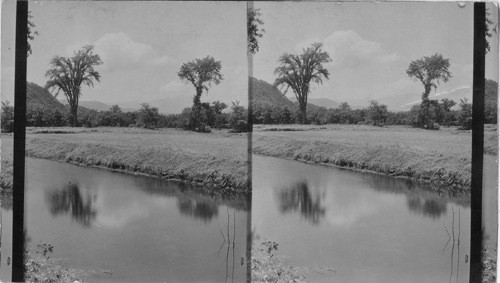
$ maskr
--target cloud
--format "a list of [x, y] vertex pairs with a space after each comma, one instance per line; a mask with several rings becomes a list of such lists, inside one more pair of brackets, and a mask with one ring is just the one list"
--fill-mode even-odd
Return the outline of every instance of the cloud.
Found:
[[[465, 89], [471, 89], [471, 86], [467, 85], [463, 85], [465, 86], [458, 87], [453, 89], [449, 91], [443, 91], [433, 94], [431, 92], [430, 99], [439, 99], [441, 95], [442, 96], [452, 94], [457, 91]], [[417, 100], [403, 105], [400, 107], [405, 107], [420, 103], [421, 101], [422, 100]]]
[[177, 62], [176, 60], [166, 55], [159, 57], [150, 61], [152, 64], [157, 65], [165, 65], [172, 64]]
[[400, 92], [403, 91], [409, 91], [414, 89], [416, 85], [416, 82], [412, 81], [410, 78], [404, 77], [406, 78], [402, 78], [389, 84], [388, 88], [392, 90]]
[[[118, 33], [109, 33], [105, 34], [96, 40], [93, 44], [95, 47], [95, 52], [100, 55], [103, 62], [102, 69], [109, 71], [123, 70], [146, 66], [161, 66], [175, 63], [175, 60], [167, 55], [161, 55], [156, 52], [151, 44], [136, 42], [125, 33], [120, 32]], [[69, 45], [66, 49], [69, 56], [79, 49], [86, 43], [81, 43]]]
[[[324, 43], [324, 49], [329, 53], [333, 60], [331, 65], [344, 68], [355, 68], [361, 66], [365, 66], [368, 64], [386, 64], [396, 62], [402, 59], [402, 57], [395, 53], [388, 53], [384, 51], [380, 43], [363, 39], [359, 34], [351, 30], [345, 31], [337, 31], [322, 40], [318, 40]], [[310, 41], [307, 45], [303, 42], [299, 43], [296, 48], [309, 46], [314, 41]]]
[[444, 91], [437, 93], [433, 95], [431, 95], [431, 98], [438, 96], [444, 95], [456, 92], [456, 91], [464, 89], [468, 89], [472, 88], [468, 85], [466, 85], [459, 87], [455, 88], [450, 91]]
[[186, 91], [191, 89], [188, 89], [188, 86], [176, 80], [172, 81], [171, 81], [166, 84], [161, 86], [160, 89], [161, 91], [169, 93], [176, 93]]

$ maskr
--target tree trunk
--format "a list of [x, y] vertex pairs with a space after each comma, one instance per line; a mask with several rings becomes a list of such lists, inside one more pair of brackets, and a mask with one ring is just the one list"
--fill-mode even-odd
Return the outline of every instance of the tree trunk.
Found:
[[196, 89], [196, 94], [193, 99], [192, 115], [193, 119], [192, 120], [192, 129], [195, 129], [200, 127], [200, 122], [201, 102], [201, 96], [203, 89], [199, 87], [197, 88]]
[[300, 115], [301, 115], [300, 119], [300, 123], [302, 124], [306, 124], [307, 122], [307, 115], [306, 108], [307, 104], [304, 102], [303, 101], [300, 105]]
[[428, 127], [426, 128], [432, 127], [431, 122], [429, 117], [430, 113], [429, 114], [430, 108], [430, 102], [429, 97], [431, 90], [432, 86], [429, 84], [425, 84], [427, 85], [424, 85], [425, 90], [423, 94], [422, 95], [421, 110], [421, 115], [422, 119], [420, 125], [421, 129], [422, 128]]
[[78, 106], [74, 104], [73, 103], [70, 107], [70, 117], [71, 121], [70, 122], [71, 126], [76, 127], [78, 126], [77, 114]]

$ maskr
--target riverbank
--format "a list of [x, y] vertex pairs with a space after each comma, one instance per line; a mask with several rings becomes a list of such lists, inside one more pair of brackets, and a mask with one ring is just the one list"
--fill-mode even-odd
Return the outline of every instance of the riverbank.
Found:
[[[61, 128], [54, 132], [49, 129], [32, 128], [27, 130], [26, 157], [40, 158], [102, 168], [136, 174], [144, 174], [171, 180], [179, 180], [190, 183], [201, 185], [200, 188], [212, 194], [246, 194], [250, 192], [247, 186], [247, 138], [245, 134], [231, 134], [224, 131], [215, 131], [209, 134], [204, 134], [172, 129], [156, 130], [151, 130], [132, 128], [113, 128], [81, 129]], [[2, 135], [2, 147], [6, 150], [12, 150], [12, 136]], [[4, 156], [8, 156], [8, 152], [3, 152]]]
[[[253, 135], [253, 153], [260, 155], [296, 160], [311, 163], [327, 165], [366, 171], [371, 171], [399, 178], [404, 178], [431, 183], [448, 189], [457, 194], [470, 194], [471, 156], [471, 131], [459, 131], [454, 128], [444, 128], [438, 131], [432, 131], [403, 127], [378, 127], [362, 125], [325, 125], [321, 126], [307, 125], [255, 125]], [[488, 125], [485, 128], [485, 154], [492, 155], [497, 155], [497, 127]]]

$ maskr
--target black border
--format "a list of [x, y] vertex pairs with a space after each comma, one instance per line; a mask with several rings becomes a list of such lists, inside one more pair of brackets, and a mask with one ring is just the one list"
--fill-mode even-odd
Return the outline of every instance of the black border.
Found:
[[18, 0], [16, 4], [16, 25], [15, 60], [15, 76], [14, 93], [15, 91], [14, 105], [13, 170], [13, 193], [12, 256], [12, 281], [17, 282], [23, 282], [25, 277], [24, 254], [25, 243], [24, 226], [24, 192], [25, 170], [25, 138], [26, 134], [25, 130], [26, 118], [26, 83], [27, 57], [28, 3], [29, 2]]
[[482, 282], [482, 273], [483, 269], [481, 256], [482, 252], [483, 230], [482, 216], [483, 164], [484, 136], [484, 110], [485, 78], [485, 47], [486, 39], [485, 35], [486, 23], [486, 7], [485, 2], [476, 2], [474, 5], [474, 31], [473, 62], [473, 78], [472, 141], [471, 176], [471, 214], [470, 273], [469, 282]]

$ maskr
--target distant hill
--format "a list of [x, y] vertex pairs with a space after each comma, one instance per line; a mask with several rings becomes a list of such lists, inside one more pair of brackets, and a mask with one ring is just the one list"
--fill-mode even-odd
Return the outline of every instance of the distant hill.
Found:
[[[265, 81], [261, 80], [252, 77], [250, 78], [252, 85], [252, 90], [253, 94], [252, 101], [253, 111], [256, 113], [262, 113], [263, 109], [268, 108], [275, 109], [273, 108], [280, 109], [287, 108], [292, 111], [296, 111], [300, 108], [298, 102], [291, 100], [284, 95], [281, 91], [271, 84]], [[315, 111], [324, 106], [319, 106], [309, 103], [308, 102], [307, 107], [308, 111]]]
[[336, 108], [341, 104], [337, 102], [327, 98], [308, 98], [308, 103], [318, 106], [322, 107], [331, 108]]
[[182, 94], [177, 95], [161, 99], [145, 101], [143, 100], [128, 101], [120, 102], [115, 103], [124, 109], [130, 109], [137, 110], [141, 108], [141, 103], [147, 103], [150, 105], [158, 108], [160, 113], [167, 114], [176, 114], [181, 113], [184, 108], [192, 107], [193, 102], [192, 100], [194, 95]]
[[[90, 110], [103, 111], [111, 110], [109, 109], [113, 106], [99, 101], [79, 101], [79, 107], [83, 107]], [[131, 108], [124, 107], [121, 105], [125, 103], [112, 103], [114, 104], [118, 104], [124, 113], [125, 112], [131, 112], [139, 109], [141, 107]], [[60, 100], [61, 103], [67, 107], [68, 105], [67, 101], [63, 100]]]
[[[336, 108], [341, 104], [333, 100], [326, 98], [313, 98], [309, 97], [308, 100], [308, 104], [311, 104], [319, 107], [332, 108]], [[288, 99], [292, 101], [296, 102], [296, 98], [295, 97], [287, 96]]]
[[112, 106], [98, 101], [79, 101], [79, 106], [81, 106], [85, 107], [89, 109], [93, 109], [99, 111], [106, 111], [110, 109], [111, 107]]
[[27, 106], [33, 105], [34, 106], [40, 106], [45, 108], [56, 109], [62, 111], [62, 112], [67, 110], [66, 107], [44, 88], [36, 84], [31, 82], [27, 82]]
[[254, 107], [262, 105], [277, 106], [282, 108], [287, 107], [290, 109], [295, 109], [296, 107], [294, 103], [290, 100], [273, 85], [261, 80], [251, 77], [250, 82], [252, 85], [252, 102]]

